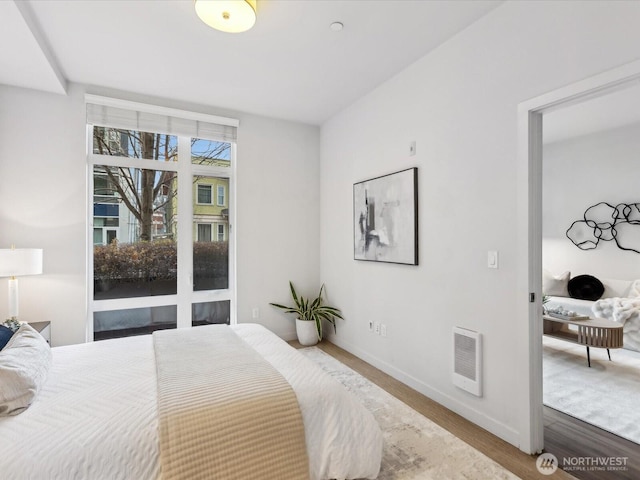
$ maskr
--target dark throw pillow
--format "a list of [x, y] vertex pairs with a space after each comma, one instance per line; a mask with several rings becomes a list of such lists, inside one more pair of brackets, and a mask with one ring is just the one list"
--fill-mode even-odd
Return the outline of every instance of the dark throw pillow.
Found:
[[577, 299], [588, 300], [594, 301], [600, 299], [604, 292], [604, 286], [600, 280], [590, 275], [579, 275], [569, 280], [568, 285], [568, 290], [570, 297]]
[[3, 325], [0, 325], [0, 350], [2, 350], [11, 338], [13, 336], [14, 332], [9, 328]]

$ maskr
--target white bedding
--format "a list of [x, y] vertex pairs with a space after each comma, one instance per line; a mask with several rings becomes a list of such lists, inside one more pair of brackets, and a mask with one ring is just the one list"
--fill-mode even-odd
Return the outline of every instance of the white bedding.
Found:
[[604, 298], [595, 302], [592, 308], [593, 313], [597, 317], [604, 318], [615, 321], [624, 325], [623, 330], [623, 338], [624, 348], [640, 352], [640, 298]]
[[[160, 479], [156, 413], [156, 373], [151, 335], [53, 348], [53, 362], [47, 382], [30, 408], [20, 415], [0, 418], [0, 477], [15, 479]], [[312, 479], [375, 478], [378, 473], [382, 451], [382, 435], [372, 415], [336, 381], [280, 339], [259, 325], [243, 324], [231, 328], [275, 366], [293, 387], [300, 404], [304, 423]]]

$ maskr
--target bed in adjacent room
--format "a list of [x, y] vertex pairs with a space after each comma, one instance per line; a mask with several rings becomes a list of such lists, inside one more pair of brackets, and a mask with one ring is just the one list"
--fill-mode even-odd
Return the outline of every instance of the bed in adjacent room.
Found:
[[[29, 408], [18, 414], [0, 417], [0, 469], [2, 478], [53, 478], [78, 479], [101, 478], [142, 479], [177, 478], [236, 478], [215, 473], [216, 467], [222, 472], [248, 461], [257, 468], [305, 462], [310, 479], [374, 478], [378, 475], [382, 452], [382, 434], [372, 415], [336, 381], [282, 340], [260, 325], [241, 324], [232, 326], [215, 325], [161, 332], [149, 335], [52, 348], [53, 358], [47, 379]], [[278, 383], [278, 393], [256, 394], [259, 384], [271, 384], [273, 367], [290, 386], [298, 405], [273, 403], [283, 389]], [[262, 380], [252, 382], [248, 376], [240, 387], [234, 386], [247, 372], [258, 368]], [[216, 346], [208, 342], [222, 330], [231, 337]], [[224, 349], [234, 350], [235, 341], [244, 354], [234, 358]], [[297, 437], [295, 420], [288, 419], [297, 415], [301, 418], [301, 437]], [[263, 433], [273, 428], [278, 437], [271, 442]], [[206, 380], [213, 373], [218, 377], [229, 383], [213, 383]], [[262, 401], [267, 401], [266, 414], [261, 414]], [[254, 441], [266, 441], [266, 450]], [[305, 450], [296, 456], [296, 444]], [[213, 349], [223, 356], [208, 356]], [[289, 453], [277, 452], [278, 445]]]

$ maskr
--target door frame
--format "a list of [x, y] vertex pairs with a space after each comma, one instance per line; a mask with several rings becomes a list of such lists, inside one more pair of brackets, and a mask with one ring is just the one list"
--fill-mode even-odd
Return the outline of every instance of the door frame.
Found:
[[542, 127], [544, 114], [625, 88], [640, 81], [640, 60], [639, 60], [577, 82], [518, 104], [517, 215], [518, 220], [517, 229], [518, 246], [516, 318], [527, 320], [519, 323], [519, 336], [524, 339], [521, 359], [525, 364], [522, 368], [528, 375], [520, 402], [519, 418], [521, 423], [519, 448], [530, 455], [541, 452], [544, 446], [544, 433], [542, 391], [542, 302], [542, 198]]

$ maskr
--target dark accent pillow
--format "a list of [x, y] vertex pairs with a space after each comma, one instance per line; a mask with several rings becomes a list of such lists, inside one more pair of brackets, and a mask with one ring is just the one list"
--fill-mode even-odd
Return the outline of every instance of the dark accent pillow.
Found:
[[568, 290], [570, 297], [578, 299], [589, 300], [594, 301], [600, 299], [604, 292], [604, 286], [600, 280], [590, 275], [579, 275], [569, 280], [568, 285]]
[[0, 350], [2, 350], [8, 342], [13, 335], [14, 333], [11, 329], [3, 325], [0, 325]]

